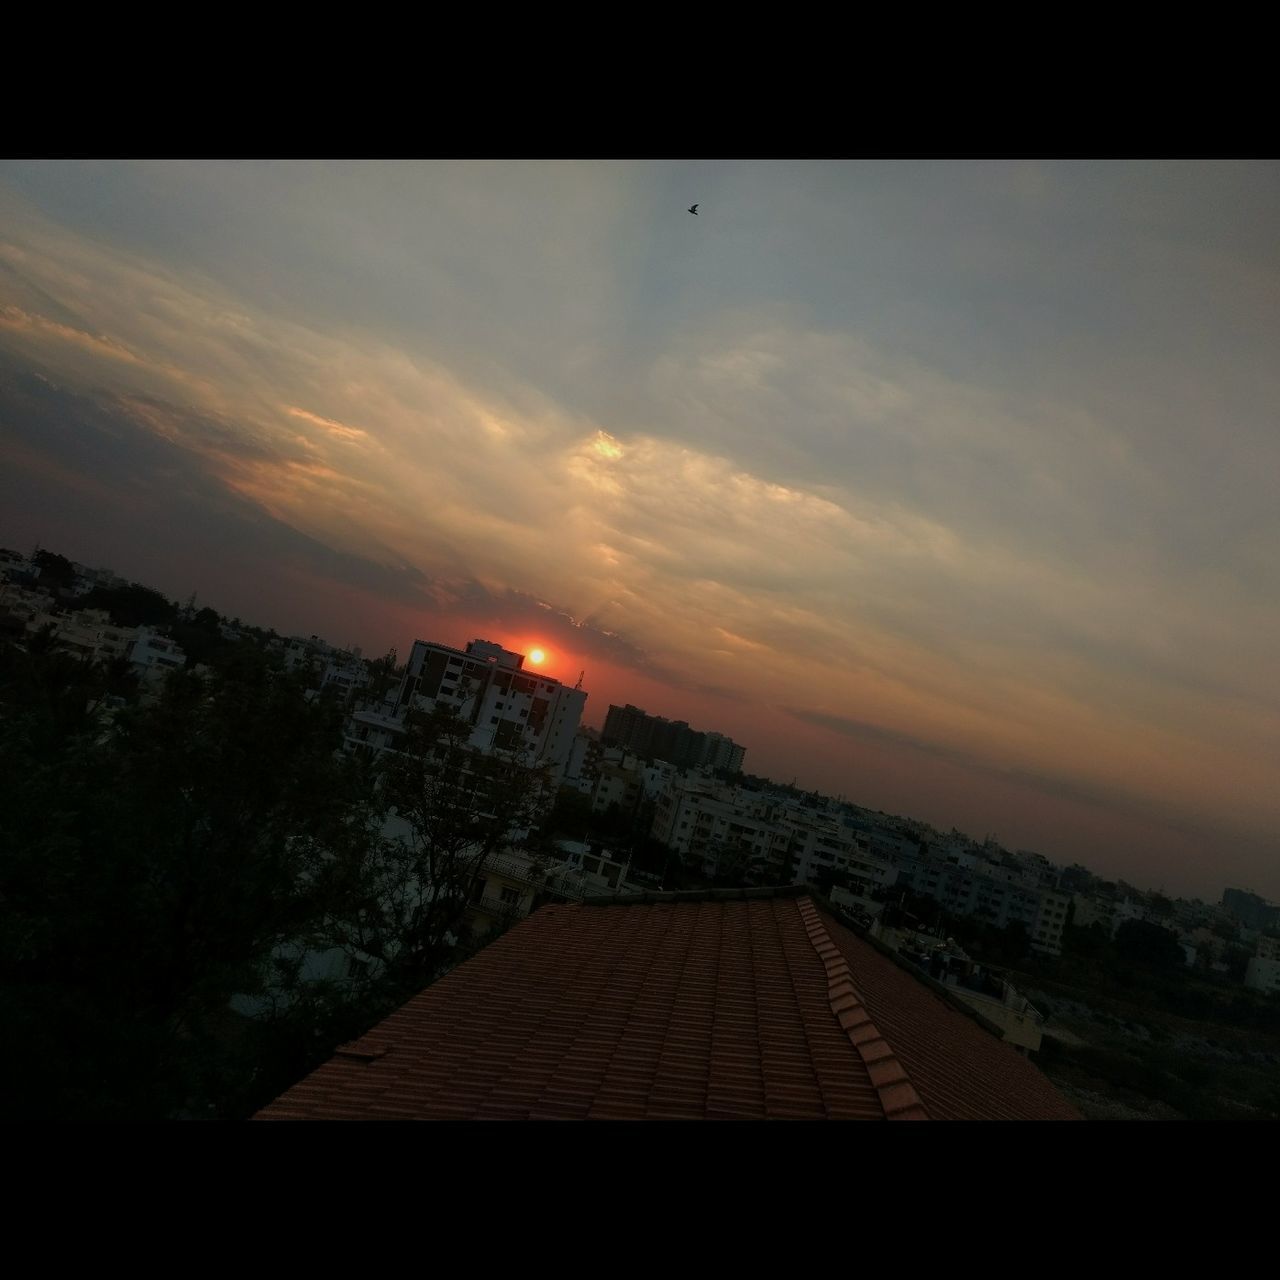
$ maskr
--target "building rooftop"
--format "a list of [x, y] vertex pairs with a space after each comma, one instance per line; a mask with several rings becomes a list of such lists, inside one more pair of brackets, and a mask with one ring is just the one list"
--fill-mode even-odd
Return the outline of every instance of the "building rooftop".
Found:
[[258, 1114], [263, 1119], [926, 1119], [1076, 1119], [1078, 1115], [1034, 1066], [864, 938], [841, 925], [806, 889], [769, 889], [621, 898], [545, 907], [399, 1009]]
[[528, 668], [524, 666], [525, 655], [512, 650], [508, 650], [498, 643], [477, 638], [467, 642], [464, 649], [438, 642], [416, 638], [414, 644], [459, 658], [496, 667], [551, 686], [572, 687], [559, 679], [537, 668]]

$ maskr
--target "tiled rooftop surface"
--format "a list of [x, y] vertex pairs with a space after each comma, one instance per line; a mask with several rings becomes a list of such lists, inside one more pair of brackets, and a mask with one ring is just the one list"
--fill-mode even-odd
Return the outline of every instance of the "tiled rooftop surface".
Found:
[[803, 897], [546, 906], [413, 999], [259, 1113], [263, 1119], [691, 1119], [1076, 1118], [1076, 1114], [1032, 1065]]
[[870, 1017], [898, 1057], [931, 1118], [972, 1120], [1081, 1119], [1079, 1114], [1032, 1063], [983, 1028], [966, 1012], [957, 1008], [871, 944], [818, 911], [836, 945], [847, 960]]

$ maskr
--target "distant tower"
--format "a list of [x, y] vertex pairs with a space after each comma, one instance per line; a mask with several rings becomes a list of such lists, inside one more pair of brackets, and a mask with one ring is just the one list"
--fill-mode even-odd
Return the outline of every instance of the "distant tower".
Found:
[[582, 689], [585, 676], [585, 669], [581, 670], [577, 681], [574, 687], [576, 691]]

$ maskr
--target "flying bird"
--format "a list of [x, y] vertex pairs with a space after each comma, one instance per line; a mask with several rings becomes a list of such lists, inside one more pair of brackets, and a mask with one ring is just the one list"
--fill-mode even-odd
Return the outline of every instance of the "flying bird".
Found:
[[698, 216], [698, 202], [689, 207], [688, 212], [694, 215], [694, 216]]

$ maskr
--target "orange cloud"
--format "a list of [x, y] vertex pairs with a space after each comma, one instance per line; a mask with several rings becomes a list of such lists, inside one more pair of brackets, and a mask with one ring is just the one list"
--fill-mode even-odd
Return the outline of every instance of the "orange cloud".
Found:
[[352, 442], [361, 442], [369, 439], [369, 433], [365, 431], [293, 406], [286, 406], [286, 412], [290, 415], [301, 419], [321, 428], [331, 435], [341, 440]]
[[75, 328], [26, 311], [14, 305], [0, 306], [0, 327], [39, 338], [45, 337], [76, 345], [97, 355], [135, 365], [141, 365], [145, 362], [126, 346], [114, 339]]

